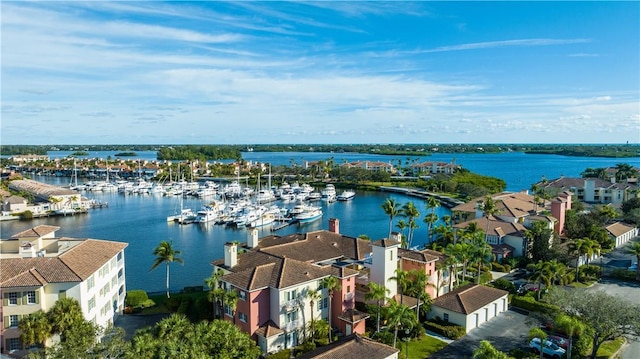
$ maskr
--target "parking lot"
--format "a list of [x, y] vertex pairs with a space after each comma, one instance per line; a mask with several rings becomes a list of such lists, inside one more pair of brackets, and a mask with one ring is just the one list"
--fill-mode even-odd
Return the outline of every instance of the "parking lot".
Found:
[[473, 352], [482, 340], [487, 340], [499, 350], [507, 352], [515, 348], [527, 348], [527, 336], [530, 328], [535, 327], [536, 323], [529, 323], [527, 316], [516, 312], [512, 310], [509, 310], [500, 314], [488, 322], [473, 330], [462, 338], [450, 344], [441, 350], [429, 356], [429, 358], [447, 359], [462, 358], [472, 358]]

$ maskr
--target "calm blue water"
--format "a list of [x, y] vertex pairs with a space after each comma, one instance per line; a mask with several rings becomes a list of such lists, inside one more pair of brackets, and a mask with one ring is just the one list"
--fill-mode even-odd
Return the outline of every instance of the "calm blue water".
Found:
[[[154, 259], [152, 251], [161, 240], [173, 240], [175, 247], [183, 252], [184, 266], [171, 264], [171, 288], [177, 290], [186, 286], [203, 285], [203, 280], [211, 274], [211, 260], [223, 257], [223, 243], [230, 241], [245, 241], [247, 233], [245, 229], [231, 229], [211, 223], [203, 225], [198, 224], [180, 225], [166, 222], [166, 218], [179, 206], [177, 198], [99, 193], [87, 193], [87, 197], [110, 203], [108, 208], [91, 210], [85, 215], [39, 219], [27, 222], [13, 221], [1, 223], [0, 234], [2, 238], [7, 238], [13, 234], [40, 224], [59, 226], [58, 236], [115, 240], [129, 243], [126, 253], [126, 272], [129, 289], [144, 289], [151, 292], [164, 290], [164, 271], [161, 267], [153, 271], [149, 271]], [[439, 161], [450, 161], [455, 157], [456, 162], [473, 172], [502, 178], [506, 181], [508, 190], [516, 191], [529, 188], [543, 176], [552, 179], [561, 175], [578, 176], [586, 167], [607, 167], [623, 162], [640, 168], [640, 158], [621, 159], [568, 157], [547, 155], [527, 155], [520, 153], [505, 153], [492, 155], [470, 154], [455, 155], [437, 154], [418, 160]], [[380, 207], [388, 195], [401, 202], [414, 201], [421, 213], [421, 219], [427, 212], [424, 201], [414, 198], [375, 192], [359, 192], [353, 201], [327, 204], [323, 202], [324, 214], [322, 220], [300, 226], [293, 226], [280, 230], [275, 234], [282, 235], [328, 228], [328, 218], [340, 219], [340, 232], [353, 237], [365, 234], [374, 240], [388, 236], [388, 218]], [[293, 161], [300, 164], [305, 160], [312, 161], [334, 158], [335, 163], [360, 160], [406, 161], [405, 158], [373, 155], [318, 153], [252, 153], [244, 153], [244, 159], [289, 165]], [[427, 241], [426, 226], [420, 219], [413, 244], [421, 244]], [[68, 185], [69, 178], [41, 177], [32, 179], [55, 184]], [[203, 203], [198, 199], [185, 199], [184, 206], [197, 210]], [[137, 158], [154, 160], [155, 152], [142, 152]], [[105, 158], [117, 152], [101, 152], [89, 157]], [[447, 209], [438, 208], [439, 217], [449, 213]], [[269, 234], [268, 230], [261, 230], [260, 237]]]

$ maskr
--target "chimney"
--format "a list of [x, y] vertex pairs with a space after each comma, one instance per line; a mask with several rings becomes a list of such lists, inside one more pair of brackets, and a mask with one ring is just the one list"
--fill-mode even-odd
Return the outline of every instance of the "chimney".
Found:
[[330, 218], [329, 221], [329, 231], [335, 233], [339, 234], [340, 233], [339, 228], [339, 219], [335, 218]]
[[224, 264], [227, 268], [231, 268], [237, 265], [237, 244], [232, 242], [227, 242], [224, 246]]
[[396, 241], [401, 242], [402, 242], [402, 236], [400, 232], [399, 232], [394, 231], [393, 233], [392, 231], [390, 238], [388, 238]]
[[258, 246], [259, 239], [258, 236], [258, 229], [254, 227], [248, 230], [247, 245], [250, 248], [254, 248]]

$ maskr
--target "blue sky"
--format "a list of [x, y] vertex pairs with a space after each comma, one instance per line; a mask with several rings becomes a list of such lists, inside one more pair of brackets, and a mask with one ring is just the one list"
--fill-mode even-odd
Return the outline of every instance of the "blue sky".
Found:
[[368, 1], [308, 2], [161, 2], [157, 1], [25, 2], [2, 1], [2, 94], [1, 142], [5, 144], [258, 144], [285, 143], [631, 143], [640, 142], [640, 2], [372, 2]]

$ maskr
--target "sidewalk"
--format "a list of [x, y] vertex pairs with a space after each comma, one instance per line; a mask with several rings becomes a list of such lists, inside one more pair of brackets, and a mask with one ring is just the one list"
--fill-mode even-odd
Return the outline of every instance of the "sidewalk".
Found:
[[426, 335], [437, 339], [447, 343], [448, 344], [449, 344], [455, 341], [453, 340], [452, 340], [434, 332], [427, 330], [426, 331]]

